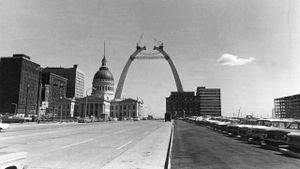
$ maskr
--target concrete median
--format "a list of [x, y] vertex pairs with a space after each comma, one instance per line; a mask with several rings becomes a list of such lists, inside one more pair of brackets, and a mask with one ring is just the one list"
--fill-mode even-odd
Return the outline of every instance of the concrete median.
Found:
[[130, 149], [126, 151], [116, 158], [104, 166], [102, 169], [113, 169], [118, 168], [127, 169], [131, 168], [148, 169], [161, 169], [165, 168], [166, 163], [168, 163], [168, 154], [170, 139], [172, 128], [172, 123], [167, 121], [164, 125], [154, 131], [142, 140], [135, 145]]

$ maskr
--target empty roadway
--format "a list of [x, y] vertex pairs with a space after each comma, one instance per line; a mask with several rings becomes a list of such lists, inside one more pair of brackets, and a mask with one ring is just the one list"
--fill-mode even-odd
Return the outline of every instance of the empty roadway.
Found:
[[0, 151], [10, 151], [8, 152], [24, 151], [28, 152], [27, 164], [29, 165], [29, 168], [70, 168], [74, 169], [79, 168], [100, 168], [116, 158], [142, 140], [147, 136], [155, 131], [165, 124], [163, 121], [140, 121], [136, 122], [130, 121], [124, 122], [93, 123], [81, 124], [77, 123], [65, 124], [48, 124], [16, 126], [12, 127], [8, 130], [0, 133]]

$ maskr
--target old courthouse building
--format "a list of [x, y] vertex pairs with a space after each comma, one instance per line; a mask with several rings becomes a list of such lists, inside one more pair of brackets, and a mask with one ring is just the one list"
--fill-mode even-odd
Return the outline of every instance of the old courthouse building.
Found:
[[39, 80], [39, 69], [40, 65], [31, 61], [29, 56], [22, 54], [13, 54], [13, 57], [2, 57], [0, 61], [0, 113], [17, 113], [27, 115], [32, 115], [36, 114], [38, 102]]
[[91, 95], [80, 99], [76, 99], [75, 114], [82, 117], [87, 117], [94, 116], [94, 117], [108, 120], [108, 118], [118, 118], [119, 120], [128, 119], [135, 117], [139, 117], [142, 110], [142, 106], [143, 102], [138, 99], [131, 99], [131, 98], [120, 100], [114, 100], [114, 79], [113, 75], [109, 70], [106, 64], [107, 62], [105, 54], [101, 62], [101, 66], [94, 76], [93, 80], [92, 87], [86, 90], [92, 90]]
[[110, 113], [110, 104], [114, 97], [114, 78], [108, 67], [106, 65], [107, 61], [105, 56], [104, 56], [101, 62], [101, 66], [97, 72], [95, 74], [93, 80], [92, 88], [90, 88], [92, 91], [91, 96], [87, 96], [83, 98], [79, 99], [76, 100], [76, 110], [80, 116], [84, 117], [87, 116], [94, 116], [94, 117], [107, 119], [109, 117]]

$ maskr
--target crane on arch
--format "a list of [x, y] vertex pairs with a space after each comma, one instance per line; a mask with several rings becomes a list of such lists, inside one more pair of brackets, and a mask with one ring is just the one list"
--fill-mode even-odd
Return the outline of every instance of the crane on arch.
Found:
[[[146, 50], [146, 46], [141, 47], [140, 44], [142, 37], [141, 35], [141, 37], [137, 44], [136, 49], [133, 53], [129, 58], [124, 67], [119, 80], [116, 91], [114, 100], [120, 100], [125, 80], [130, 66], [133, 60], [134, 61], [136, 59], [159, 59], [163, 58], [168, 61], [170, 67], [172, 71], [175, 81], [178, 93], [179, 92], [183, 92], [183, 88], [177, 71], [175, 66], [173, 62], [169, 56], [164, 50], [163, 47], [163, 43], [154, 39], [158, 42], [159, 46], [158, 47], [154, 46], [153, 50], [156, 50], [164, 56], [145, 56], [145, 53], [143, 57], [137, 56], [137, 55], [141, 53], [144, 50]], [[151, 52], [150, 55], [152, 55]]]

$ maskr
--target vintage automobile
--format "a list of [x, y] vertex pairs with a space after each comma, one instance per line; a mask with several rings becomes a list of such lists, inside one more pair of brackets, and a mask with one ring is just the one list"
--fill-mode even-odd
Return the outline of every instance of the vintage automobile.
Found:
[[256, 126], [251, 126], [253, 127], [248, 130], [248, 142], [261, 145], [261, 144], [266, 136], [267, 135], [267, 131], [276, 129], [277, 128], [283, 129], [287, 127], [294, 120], [288, 119], [261, 119], [260, 121], [259, 119]]
[[198, 116], [188, 116], [190, 117], [185, 117], [184, 119], [189, 122], [195, 122], [197, 117]]
[[0, 152], [0, 168], [3, 169], [23, 169], [27, 168], [25, 164], [25, 160], [27, 156], [27, 152], [13, 152], [15, 153], [7, 152]]
[[212, 117], [208, 119], [207, 119], [205, 123], [205, 126], [210, 129], [213, 130], [215, 130], [218, 122], [220, 122], [220, 117]]
[[2, 123], [0, 120], [0, 133], [2, 129], [3, 130], [4, 128], [4, 130], [8, 129], [10, 125], [6, 123]]
[[249, 120], [247, 122], [246, 119], [242, 118], [233, 118], [236, 120], [230, 124], [229, 123], [226, 127], [226, 132], [223, 134], [227, 134], [225, 135], [232, 137], [237, 137], [238, 135], [238, 131], [240, 126], [241, 127], [242, 125], [246, 125], [252, 122], [254, 124], [253, 122], [257, 122], [255, 121], [247, 119]]
[[140, 121], [140, 118], [136, 116], [137, 117], [133, 117], [133, 121]]
[[248, 138], [247, 137], [247, 136], [249, 128], [251, 128], [255, 125], [256, 125], [258, 120], [254, 118], [250, 118], [252, 119], [245, 119], [241, 121], [243, 122], [239, 125], [237, 125], [238, 134], [237, 137], [243, 140]]
[[208, 125], [208, 120], [212, 117], [208, 116], [199, 116], [196, 120], [196, 124], [200, 125], [201, 126], [206, 126], [207, 123]]
[[79, 118], [78, 121], [78, 123], [87, 123], [92, 122], [92, 119], [88, 117], [82, 117], [84, 118]]
[[274, 149], [276, 149], [277, 150], [279, 146], [283, 145], [287, 145], [287, 134], [294, 131], [299, 129], [297, 128], [300, 122], [300, 121], [290, 120], [292, 121], [289, 125], [285, 124], [278, 123], [278, 126], [274, 127], [271, 128], [267, 130], [265, 138], [262, 140], [261, 145], [267, 148]]
[[215, 131], [217, 131], [221, 133], [226, 130], [227, 125], [231, 123], [231, 119], [229, 118], [221, 118], [217, 120], [219, 121], [215, 123], [213, 127]]
[[296, 130], [287, 134], [286, 136], [287, 138], [287, 146], [280, 146], [279, 151], [284, 154], [295, 157], [300, 158], [300, 133], [299, 128], [300, 130], [299, 124], [298, 122], [297, 127], [298, 130]]
[[218, 132], [225, 134], [229, 133], [228, 132], [228, 126], [236, 125], [239, 124], [240, 120], [235, 118], [228, 118], [230, 119], [226, 119], [221, 122], [220, 122], [216, 125], [218, 125]]

